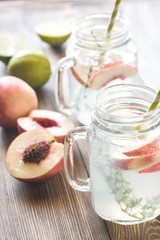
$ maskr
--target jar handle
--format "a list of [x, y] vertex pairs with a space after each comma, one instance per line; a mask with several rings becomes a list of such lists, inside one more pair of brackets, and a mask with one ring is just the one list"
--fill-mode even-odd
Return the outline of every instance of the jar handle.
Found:
[[71, 67], [76, 65], [76, 59], [73, 57], [65, 57], [58, 61], [56, 68], [55, 84], [55, 88], [54, 90], [56, 103], [58, 108], [62, 110], [62, 109], [66, 109], [70, 106], [67, 106], [67, 104], [65, 100], [64, 91], [65, 93], [67, 88], [66, 84], [67, 84], [65, 80], [64, 74], [65, 70], [69, 69]]
[[73, 157], [73, 151], [75, 140], [80, 139], [86, 139], [86, 132], [87, 128], [86, 126], [82, 126], [72, 129], [67, 135], [65, 141], [64, 160], [64, 166], [67, 179], [72, 188], [76, 189], [74, 190], [84, 191], [82, 192], [90, 191], [89, 178], [87, 179], [82, 179], [75, 176], [74, 167], [74, 163], [75, 159]]

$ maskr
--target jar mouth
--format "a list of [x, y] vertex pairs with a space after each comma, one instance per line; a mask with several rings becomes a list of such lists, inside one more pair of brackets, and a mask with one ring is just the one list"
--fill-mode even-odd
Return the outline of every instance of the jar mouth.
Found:
[[127, 18], [123, 16], [119, 15], [116, 17], [113, 29], [109, 38], [108, 40], [107, 37], [107, 28], [109, 24], [111, 16], [111, 14], [109, 13], [94, 13], [96, 14], [91, 14], [85, 17], [79, 19], [75, 22], [75, 26], [74, 26], [76, 38], [86, 43], [88, 46], [93, 44], [97, 44], [97, 45], [106, 48], [109, 44], [111, 44], [113, 48], [113, 45], [117, 46], [130, 40], [131, 36], [130, 31], [130, 26]]
[[159, 121], [160, 117], [160, 106], [155, 109], [151, 111], [148, 111], [150, 105], [156, 97], [156, 92], [152, 89], [148, 87], [143, 85], [129, 84], [118, 84], [114, 85], [104, 88], [99, 91], [94, 100], [94, 114], [97, 120], [105, 125], [105, 124], [110, 123], [118, 125], [132, 126], [133, 129], [140, 131], [142, 130], [139, 126], [143, 126], [143, 129], [144, 130], [147, 130], [153, 127]]

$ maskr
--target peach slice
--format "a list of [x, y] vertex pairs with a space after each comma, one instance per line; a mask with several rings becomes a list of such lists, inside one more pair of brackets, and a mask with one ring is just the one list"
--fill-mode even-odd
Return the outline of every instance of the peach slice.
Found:
[[122, 153], [129, 157], [132, 156], [141, 156], [153, 154], [159, 151], [160, 149], [160, 144], [159, 139], [160, 141], [160, 137], [157, 137], [157, 138], [150, 142], [138, 148], [127, 152], [124, 152]]
[[129, 77], [134, 75], [137, 74], [137, 69], [125, 64], [124, 65], [122, 61], [116, 61], [114, 62], [102, 65], [99, 70], [96, 71], [94, 75], [90, 78], [88, 83], [89, 87], [94, 89], [98, 90], [103, 87], [110, 82], [118, 78], [122, 79], [122, 80]]
[[89, 76], [90, 68], [89, 66], [85, 66], [80, 64], [78, 64], [75, 66], [70, 68], [71, 71], [77, 81], [81, 84], [85, 86], [89, 85], [88, 84], [88, 80]]
[[41, 182], [49, 179], [58, 174], [62, 170], [64, 166], [63, 157], [64, 149], [64, 145], [56, 142], [52, 134], [46, 129], [38, 129], [26, 132], [21, 134], [17, 137], [15, 139], [10, 145], [7, 152], [6, 162], [6, 166], [8, 171], [10, 175], [17, 179], [28, 182]]
[[151, 155], [145, 156], [138, 156], [132, 157], [125, 159], [126, 158], [122, 159], [114, 159], [114, 164], [115, 162], [116, 166], [124, 170], [137, 170], [148, 167], [149, 166], [157, 161], [157, 155], [155, 154]]
[[123, 63], [122, 61], [116, 61], [102, 65], [97, 71], [93, 70], [93, 68], [91, 72], [91, 67], [87, 66], [84, 66], [80, 64], [78, 64], [75, 66], [70, 68], [72, 73], [77, 81], [83, 85], [98, 90], [103, 87], [107, 84], [113, 80], [118, 79], [116, 78], [124, 79], [126, 78], [134, 75], [137, 74], [137, 69], [133, 67]]
[[127, 152], [123, 152], [123, 154], [130, 158], [122, 159], [118, 159], [114, 160], [115, 164], [122, 169], [127, 170], [137, 170], [141, 169], [146, 168], [158, 162], [159, 160], [160, 142], [159, 143], [160, 138], [158, 136], [157, 138], [153, 140], [153, 141], [142, 146], [138, 148]]
[[140, 170], [139, 173], [148, 173], [160, 171], [160, 159], [159, 162], [155, 164], [150, 166], [150, 167]]
[[32, 111], [31, 111], [28, 117], [20, 118], [17, 121], [17, 126], [19, 133], [23, 133], [22, 132], [40, 128], [47, 128], [54, 136], [57, 141], [63, 143], [66, 135], [73, 127], [74, 129], [74, 125], [73, 123], [69, 118], [62, 114], [57, 112], [46, 110], [34, 110]]

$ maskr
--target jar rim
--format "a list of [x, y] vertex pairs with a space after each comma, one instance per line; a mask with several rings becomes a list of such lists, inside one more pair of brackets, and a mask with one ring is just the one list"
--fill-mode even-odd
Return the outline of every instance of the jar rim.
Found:
[[[80, 40], [85, 41], [92, 43], [105, 43], [106, 41], [104, 36], [98, 37], [100, 38], [95, 39], [91, 33], [88, 33], [84, 32], [82, 26], [84, 27], [83, 25], [84, 21], [85, 23], [90, 20], [96, 20], [102, 18], [105, 20], [106, 30], [106, 34], [107, 32], [107, 20], [109, 21], [111, 17], [111, 13], [105, 13], [101, 12], [103, 13], [93, 13], [82, 17], [77, 19], [74, 24], [74, 30], [76, 34], [76, 38], [77, 36]], [[120, 31], [110, 35], [109, 41], [119, 41], [125, 38], [125, 42], [126, 40], [126, 35], [127, 37], [127, 41], [130, 40], [130, 25], [128, 20], [125, 16], [121, 14], [121, 15], [118, 14], [115, 20], [114, 28], [117, 27], [118, 24], [123, 24], [123, 28], [121, 28], [121, 31]], [[94, 26], [99, 24], [97, 22], [97, 20], [95, 24], [94, 22]]]
[[[124, 125], [129, 125], [138, 126], [145, 123], [146, 127], [145, 131], [146, 129], [148, 132], [148, 129], [152, 127], [149, 123], [147, 126], [147, 122], [153, 122], [153, 118], [154, 120], [160, 113], [160, 106], [159, 106], [155, 109], [149, 112], [149, 113], [146, 118], [146, 112], [145, 112], [140, 115], [129, 116], [125, 115], [126, 116], [115, 115], [109, 112], [108, 112], [106, 108], [104, 109], [103, 110], [102, 105], [104, 101], [99, 103], [98, 101], [103, 100], [101, 99], [109, 93], [109, 90], [111, 95], [113, 90], [116, 88], [120, 88], [124, 90], [131, 89], [137, 89], [145, 91], [151, 94], [153, 97], [152, 101], [150, 103], [153, 101], [156, 96], [156, 91], [149, 87], [144, 85], [134, 84], [115, 84], [104, 88], [98, 92], [94, 99], [94, 114], [98, 120], [104, 124], [108, 122], [115, 124], [121, 125], [126, 124]], [[136, 130], [141, 131], [141, 128]], [[135, 97], [138, 98], [138, 96]], [[135, 98], [131, 99], [134, 100], [134, 99]], [[141, 98], [140, 96], [139, 99]]]

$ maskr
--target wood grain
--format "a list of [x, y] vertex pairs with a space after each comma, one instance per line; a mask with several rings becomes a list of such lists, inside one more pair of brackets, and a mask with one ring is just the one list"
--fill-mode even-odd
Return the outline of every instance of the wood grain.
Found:
[[[7, 130], [0, 128], [0, 213], [0, 240], [46, 240], [50, 239], [59, 240], [129, 240], [156, 240], [160, 239], [160, 217], [154, 220], [141, 224], [129, 226], [123, 226], [102, 220], [95, 213], [91, 205], [90, 193], [84, 193], [78, 192], [72, 189], [67, 182], [64, 172], [52, 179], [44, 183], [36, 184], [28, 184], [12, 178], [8, 173], [5, 167], [5, 157], [7, 149], [12, 140], [18, 135], [16, 130]], [[26, 38], [32, 47], [41, 49], [48, 55], [52, 68], [52, 76], [49, 82], [43, 88], [36, 91], [39, 101], [39, 109], [58, 110], [54, 98], [54, 77], [55, 65], [59, 59], [65, 55], [65, 45], [61, 48], [53, 48], [42, 42], [34, 32], [34, 28], [36, 24], [47, 19], [64, 18], [73, 20], [78, 16], [87, 14], [89, 12], [95, 12], [109, 8], [113, 1], [104, 2], [100, 1], [81, 1], [73, 1], [31, 2], [0, 2], [0, 33], [8, 32], [20, 34]], [[160, 2], [155, 0], [142, 0], [140, 1], [124, 1], [123, 10], [130, 20], [135, 43], [140, 53], [140, 58], [139, 65], [142, 76], [146, 77], [147, 83], [152, 85], [159, 86], [160, 82], [158, 78], [160, 74], [159, 62], [159, 52], [157, 51], [160, 47], [158, 39], [160, 39], [160, 29], [157, 27], [160, 20], [159, 12], [160, 6]], [[83, 176], [87, 178], [89, 174], [87, 150], [81, 143], [75, 148], [74, 157], [77, 162], [77, 166], [78, 174], [83, 173]], [[5, 65], [0, 62], [0, 76], [7, 74]], [[150, 29], [151, 25], [154, 25], [151, 32]]]

